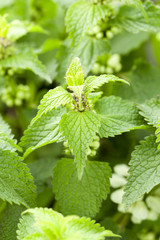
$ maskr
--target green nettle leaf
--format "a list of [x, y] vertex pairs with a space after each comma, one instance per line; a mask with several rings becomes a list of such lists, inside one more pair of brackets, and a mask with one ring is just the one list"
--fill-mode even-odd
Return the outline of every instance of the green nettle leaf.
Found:
[[4, 214], [0, 223], [0, 240], [17, 240], [16, 229], [17, 231], [18, 226], [19, 225], [17, 225], [21, 216], [21, 214], [25, 209], [25, 207], [16, 205], [15, 204], [11, 205], [8, 204], [5, 210]]
[[4, 121], [2, 117], [0, 115], [0, 149], [3, 149], [13, 151], [13, 152], [19, 150], [17, 151], [22, 151], [22, 149], [17, 145], [16, 144], [17, 140], [12, 138], [14, 137], [12, 133], [11, 134], [11, 129], [10, 129], [8, 124]]
[[104, 54], [109, 52], [110, 48], [109, 42], [105, 39], [97, 39], [93, 37], [85, 36], [79, 45], [78, 48], [76, 46], [75, 53], [73, 53], [81, 59], [81, 63], [83, 68], [85, 72], [85, 76], [86, 76], [88, 72], [92, 69], [94, 63], [95, 63], [97, 56], [100, 56]]
[[[156, 132], [155, 132], [157, 136], [157, 138], [156, 142], [160, 142], [160, 99], [158, 98], [154, 99], [152, 99], [148, 101], [146, 101], [146, 103], [139, 105], [139, 109], [141, 110], [140, 113], [145, 119], [148, 123], [148, 124], [152, 125], [157, 128]], [[158, 149], [160, 148], [160, 144], [158, 145]]]
[[23, 150], [16, 144], [14, 143], [16, 142], [12, 139], [8, 138], [8, 135], [5, 134], [0, 131], [0, 149], [10, 150], [11, 152], [18, 151], [16, 150], [21, 151]]
[[107, 6], [105, 5], [95, 5], [88, 1], [79, 1], [75, 3], [68, 9], [66, 17], [66, 22], [67, 30], [75, 43], [79, 42], [80, 40], [88, 30], [93, 28], [97, 23], [99, 20], [104, 19], [108, 12], [109, 11]]
[[35, 202], [35, 187], [33, 181], [33, 179], [25, 163], [22, 162], [22, 158], [21, 158], [14, 152], [12, 152], [8, 150], [4, 150], [0, 149], [0, 198], [5, 201], [7, 201], [11, 203], [21, 204], [27, 207], [32, 206], [34, 206]]
[[29, 70], [41, 77], [43, 79], [47, 80], [47, 82], [51, 83], [51, 79], [47, 72], [46, 68], [45, 67], [39, 60], [37, 56], [37, 55], [32, 52], [28, 52], [24, 53], [20, 53], [13, 56], [7, 58], [1, 61], [1, 66], [6, 67], [13, 67], [18, 69], [22, 69]]
[[46, 188], [46, 182], [48, 185], [48, 182], [51, 183], [51, 181], [53, 173], [53, 168], [56, 166], [58, 159], [56, 159], [52, 156], [49, 157], [51, 158], [42, 158], [37, 160], [33, 162], [28, 164], [28, 166], [32, 175], [34, 178], [35, 185], [37, 186], [37, 193], [39, 193], [43, 192]]
[[0, 116], [0, 132], [1, 132], [7, 135], [9, 137], [7, 138], [13, 139], [14, 136], [11, 132], [11, 130], [9, 126], [3, 119], [1, 115]]
[[40, 240], [55, 239], [64, 240], [62, 239], [69, 240], [104, 240], [106, 236], [117, 236], [110, 231], [105, 229], [98, 224], [95, 223], [95, 221], [85, 217], [81, 218], [77, 216], [71, 216], [63, 217], [63, 215], [54, 211], [51, 209], [44, 208], [44, 209], [40, 208], [31, 209], [27, 210], [23, 213], [21, 220], [20, 218], [19, 230], [17, 231], [18, 235], [18, 240], [36, 240], [34, 239]]
[[59, 122], [61, 118], [61, 116], [67, 111], [63, 108], [59, 109], [55, 109], [45, 114], [41, 115], [41, 117], [34, 119], [33, 120], [26, 131], [25, 130], [24, 135], [21, 139], [20, 146], [24, 148], [26, 151], [24, 155], [24, 157], [28, 156], [28, 154], [29, 154], [36, 149], [51, 143], [64, 140], [60, 132], [59, 127]]
[[136, 9], [140, 9], [145, 18], [148, 20], [148, 17], [146, 12], [141, 1], [142, 0], [123, 0], [125, 4], [131, 5], [130, 4], [136, 7], [138, 8]]
[[117, 81], [129, 84], [128, 82], [120, 78], [110, 74], [111, 75], [101, 75], [97, 77], [95, 76], [89, 76], [85, 81], [85, 88], [84, 93], [86, 97], [90, 92], [91, 92], [103, 85], [104, 83], [113, 82]]
[[160, 78], [160, 69], [156, 67], [149, 64], [150, 63], [139, 62], [137, 66], [133, 68], [130, 72], [126, 73], [124, 76], [125, 79], [129, 79], [130, 86], [126, 85], [119, 85], [116, 94], [117, 94], [123, 98], [131, 100], [139, 103], [143, 103], [147, 100], [157, 96], [158, 94], [159, 96], [160, 88], [159, 80]]
[[96, 112], [101, 115], [101, 126], [99, 130], [100, 137], [112, 137], [131, 130], [136, 129], [142, 128], [144, 127], [144, 123], [143, 119], [139, 114], [137, 107], [132, 103], [122, 99], [118, 97], [112, 96], [108, 97], [104, 97], [96, 102], [95, 107]]
[[85, 165], [86, 165], [87, 157], [87, 152], [89, 148], [89, 146], [92, 142], [93, 138], [98, 130], [100, 126], [100, 117], [96, 114], [95, 113], [90, 111], [78, 112], [74, 111], [76, 112], [70, 112], [66, 114], [63, 115], [60, 122], [60, 129], [63, 135], [67, 141], [69, 145], [69, 147], [75, 157], [75, 162], [76, 162], [79, 179], [82, 177]]
[[123, 199], [124, 204], [128, 207], [130, 206], [140, 198], [143, 194], [147, 193], [152, 190], [152, 188], [160, 183], [160, 153], [158, 149], [157, 151], [157, 145], [155, 142], [156, 139], [155, 136], [148, 136], [145, 141], [141, 141], [141, 145], [137, 146], [136, 147], [132, 154], [130, 163], [131, 167], [129, 171], [129, 176], [127, 184], [125, 186], [125, 193]]
[[53, 178], [53, 189], [55, 193], [55, 196], [59, 206], [62, 213], [66, 215], [70, 214], [74, 214], [82, 216], [94, 217], [98, 211], [101, 205], [102, 200], [106, 199], [109, 192], [109, 188], [110, 184], [109, 181], [109, 177], [111, 177], [111, 170], [107, 162], [103, 162], [87, 161], [85, 169], [81, 180], [78, 179], [76, 166], [73, 159], [63, 159], [59, 161], [54, 169]]
[[41, 26], [32, 24], [32, 23], [20, 21], [19, 20], [16, 20], [12, 21], [9, 25], [9, 27], [7, 33], [6, 38], [12, 41], [13, 42], [24, 36], [28, 33], [31, 32], [35, 32], [44, 33], [44, 31]]
[[143, 104], [138, 105], [139, 110], [140, 108], [140, 113], [145, 119], [148, 123], [149, 124], [154, 126], [155, 127], [157, 126], [158, 122], [160, 119], [160, 99], [158, 98], [154, 98], [152, 99], [147, 101]]
[[153, 1], [146, 1], [144, 4], [144, 10], [142, 14], [142, 8], [138, 9], [133, 8], [128, 6], [122, 6], [120, 9], [120, 11], [115, 21], [119, 26], [120, 27], [127, 31], [135, 33], [142, 31], [148, 32], [152, 32], [156, 33], [156, 32], [160, 31], [160, 15], [159, 6], [154, 5], [152, 2]]
[[125, 55], [136, 49], [137, 49], [145, 42], [149, 39], [150, 34], [147, 32], [140, 32], [136, 34], [129, 32], [124, 31], [119, 34], [115, 35], [111, 40], [110, 42], [111, 46], [111, 51], [114, 55], [114, 53], [118, 54]]
[[61, 106], [63, 106], [72, 103], [73, 100], [72, 95], [63, 88], [60, 86], [48, 91], [47, 94], [45, 94], [38, 108], [39, 110], [37, 115], [33, 121], [40, 117], [41, 117], [41, 115], [45, 113], [45, 114], [53, 109], [55, 109]]
[[76, 57], [76, 58], [73, 59], [66, 74], [66, 81], [69, 87], [70, 86], [74, 86], [83, 85], [84, 81], [84, 75], [80, 61], [80, 59]]

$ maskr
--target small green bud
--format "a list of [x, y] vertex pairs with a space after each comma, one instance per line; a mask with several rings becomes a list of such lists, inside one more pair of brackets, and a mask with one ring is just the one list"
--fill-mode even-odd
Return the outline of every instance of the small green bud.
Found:
[[99, 73], [100, 67], [101, 66], [97, 63], [95, 63], [92, 69], [93, 74], [95, 74], [95, 75]]
[[100, 73], [105, 73], [105, 66], [101, 65], [103, 66], [100, 66]]
[[98, 141], [93, 141], [91, 145], [91, 147], [95, 149], [95, 150], [99, 148], [100, 144]]
[[96, 26], [93, 28], [93, 32], [96, 34], [100, 32], [101, 32], [101, 30], [100, 26], [96, 25], [98, 26]]
[[100, 32], [96, 34], [96, 38], [98, 39], [102, 39], [103, 38], [103, 34], [104, 33]]
[[22, 100], [17, 98], [14, 100], [15, 105], [17, 106], [21, 106], [22, 104]]
[[112, 32], [113, 31], [106, 31], [106, 36], [108, 39], [112, 39], [114, 35]]
[[107, 74], [112, 74], [114, 72], [112, 68], [111, 67], [107, 67], [106, 66], [105, 71]]
[[12, 107], [14, 104], [13, 99], [7, 99], [5, 102], [8, 107]]

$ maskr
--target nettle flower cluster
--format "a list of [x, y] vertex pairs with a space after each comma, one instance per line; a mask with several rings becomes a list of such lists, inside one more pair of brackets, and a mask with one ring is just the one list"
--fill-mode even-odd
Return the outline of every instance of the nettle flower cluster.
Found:
[[97, 61], [94, 64], [92, 69], [91, 70], [92, 73], [96, 75], [101, 74], [111, 74], [119, 72], [122, 68], [121, 60], [121, 56], [118, 54], [104, 54], [102, 57], [98, 57]]

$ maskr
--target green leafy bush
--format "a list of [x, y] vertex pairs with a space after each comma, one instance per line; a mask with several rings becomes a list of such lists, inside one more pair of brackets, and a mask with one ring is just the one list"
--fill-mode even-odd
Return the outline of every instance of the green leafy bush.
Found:
[[160, 136], [160, 102], [159, 98], [160, 90], [160, 60], [159, 56], [160, 36], [160, 2], [134, 0], [130, 1], [92, 0], [68, 0], [64, 1], [42, 0], [9, 0], [0, 2], [0, 146], [0, 240], [82, 239], [87, 240], [91, 239], [156, 240], [160, 239]]

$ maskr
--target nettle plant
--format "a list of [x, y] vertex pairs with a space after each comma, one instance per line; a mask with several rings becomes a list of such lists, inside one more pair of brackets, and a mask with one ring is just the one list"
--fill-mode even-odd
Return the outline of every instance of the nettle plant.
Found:
[[[18, 147], [6, 123], [1, 118], [1, 180], [2, 184], [1, 195], [1, 199], [10, 203], [23, 204], [26, 208], [35, 206], [35, 187], [32, 178], [26, 165], [15, 151], [22, 151], [21, 147], [25, 149], [24, 158], [34, 150], [50, 143], [63, 141], [66, 148], [67, 157], [58, 161], [53, 171], [53, 189], [60, 211], [65, 215], [77, 215], [81, 216], [94, 217], [109, 192], [111, 169], [108, 162], [94, 161], [95, 150], [99, 147], [99, 138], [106, 138], [115, 136], [133, 129], [141, 129], [145, 128], [145, 122], [142, 116], [151, 124], [156, 127], [157, 141], [155, 136], [150, 136], [138, 146], [132, 154], [130, 173], [125, 189], [124, 200], [125, 205], [128, 207], [138, 200], [143, 194], [150, 191], [155, 185], [159, 184], [159, 151], [157, 147], [156, 141], [159, 142], [159, 99], [154, 99], [144, 104], [139, 105], [140, 113], [136, 105], [132, 103], [115, 96], [102, 97], [102, 92], [96, 92], [94, 91], [107, 82], [118, 82], [127, 83], [126, 81], [113, 75], [88, 76], [84, 81], [84, 75], [79, 58], [75, 58], [70, 65], [66, 75], [66, 79], [68, 91], [61, 87], [57, 87], [47, 93], [42, 100], [37, 114], [25, 132]], [[111, 231], [107, 231], [88, 219], [74, 216], [65, 218], [60, 214], [48, 209], [35, 208], [24, 212], [17, 232], [19, 240], [24, 239], [52, 239], [58, 238], [63, 239], [102, 239], [106, 236], [116, 236]]]
[[61, 210], [65, 214], [74, 214], [94, 217], [101, 205], [102, 200], [106, 198], [109, 191], [109, 179], [111, 176], [111, 170], [107, 162], [93, 161], [93, 156], [99, 145], [99, 138], [114, 136], [133, 129], [142, 128], [144, 123], [143, 118], [139, 115], [137, 107], [132, 103], [126, 101], [114, 96], [102, 97], [102, 92], [93, 92], [105, 83], [118, 81], [119, 82], [127, 83], [126, 81], [113, 75], [90, 76], [84, 80], [84, 74], [79, 59], [75, 58], [72, 62], [66, 74], [66, 79], [68, 91], [61, 87], [57, 87], [46, 94], [42, 100], [37, 115], [32, 121], [21, 140], [20, 146], [26, 149], [24, 156], [26, 156], [34, 150], [49, 143], [63, 141], [66, 148], [66, 153], [70, 153], [70, 158], [65, 158], [59, 161], [54, 169], [53, 178], [53, 189], [55, 193], [55, 197]]
[[[107, 198], [110, 191], [110, 186], [117, 186], [121, 192], [121, 202], [113, 190], [110, 199], [119, 204], [118, 212], [113, 217], [116, 223], [121, 223], [118, 230], [112, 230], [123, 235], [123, 230], [130, 219], [135, 223], [139, 223], [145, 219], [154, 220], [153, 225], [158, 218], [159, 212], [160, 156], [159, 150], [160, 138], [160, 97], [154, 98], [159, 92], [159, 78], [160, 74], [158, 69], [146, 63], [140, 63], [137, 68], [129, 69], [130, 76], [124, 73], [128, 60], [128, 54], [149, 39], [149, 35], [160, 31], [160, 16], [159, 5], [147, 0], [142, 3], [140, 0], [120, 1], [90, 0], [86, 1], [69, 0], [57, 2], [66, 8], [62, 15], [66, 14], [65, 19], [66, 28], [61, 36], [56, 34], [52, 36], [50, 24], [53, 23], [53, 33], [59, 25], [59, 18], [52, 22], [53, 13], [48, 17], [48, 10], [53, 9], [56, 4], [51, 1], [30, 1], [30, 8], [37, 15], [33, 17], [35, 24], [29, 22], [18, 20], [8, 22], [6, 16], [0, 16], [0, 82], [0, 97], [3, 103], [2, 112], [13, 116], [28, 102], [33, 109], [36, 105], [35, 101], [30, 101], [32, 88], [39, 90], [38, 83], [31, 77], [23, 74], [25, 70], [30, 70], [49, 83], [57, 79], [65, 88], [60, 86], [48, 91], [41, 101], [37, 115], [33, 118], [18, 145], [5, 121], [0, 116], [0, 240], [13, 239], [23, 240], [32, 239], [93, 239], [98, 240], [107, 237], [118, 237], [110, 231], [106, 230], [89, 218], [94, 218], [101, 223], [108, 216], [105, 211], [102, 218], [97, 218], [97, 214], [101, 214], [103, 200], [107, 200], [104, 205], [112, 204], [110, 208], [115, 207]], [[114, 176], [109, 165], [110, 155], [105, 161], [101, 155], [96, 153], [103, 142], [103, 138], [113, 137], [137, 129], [151, 129], [153, 134], [145, 138], [134, 150], [131, 155], [130, 170], [122, 175], [122, 167], [119, 171], [118, 184], [114, 182]], [[32, 152], [52, 143], [63, 143], [64, 149], [63, 158], [57, 161], [49, 152], [53, 161], [36, 158]], [[57, 200], [52, 210], [51, 204], [37, 204], [36, 200], [48, 195], [46, 181], [47, 177], [52, 177], [52, 201]], [[49, 32], [40, 43], [29, 46], [28, 39], [24, 38], [28, 33], [46, 33]], [[46, 186], [40, 193], [36, 189], [41, 179]], [[114, 85], [118, 87], [118, 93], [122, 98], [112, 95], [114, 91]], [[145, 232], [140, 230], [139, 239], [146, 240]], [[39, 53], [47, 66], [46, 67], [41, 63], [37, 56]], [[37, 180], [32, 171], [31, 164], [38, 176]], [[21, 110], [16, 120], [24, 117]], [[126, 160], [117, 157], [116, 161], [122, 162]], [[120, 75], [129, 80], [130, 86], [127, 81], [120, 78]], [[36, 206], [47, 206], [51, 208], [40, 208]], [[110, 225], [104, 224], [107, 229], [111, 229]], [[110, 75], [117, 72], [119, 77]], [[159, 229], [153, 234], [155, 239]], [[38, 34], [36, 36], [37, 43], [40, 38]], [[38, 24], [46, 28], [45, 32]], [[51, 76], [47, 73], [47, 67], [50, 71]], [[136, 143], [134, 138], [131, 148]], [[98, 76], [89, 76], [93, 73]], [[66, 82], [63, 80], [66, 73]], [[129, 54], [129, 60], [133, 60]], [[159, 46], [155, 51], [158, 52]], [[24, 125], [21, 130], [25, 129]]]

